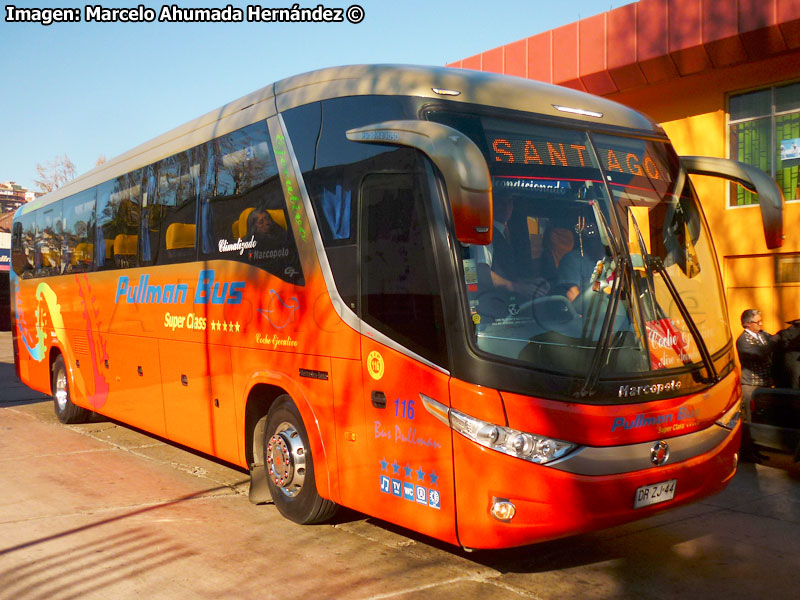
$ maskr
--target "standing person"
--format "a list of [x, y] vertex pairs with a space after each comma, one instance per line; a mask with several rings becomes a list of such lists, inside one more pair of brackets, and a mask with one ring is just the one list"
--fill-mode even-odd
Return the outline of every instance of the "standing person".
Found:
[[[754, 390], [758, 387], [774, 387], [775, 383], [773, 372], [773, 347], [776, 336], [772, 336], [763, 330], [763, 319], [761, 313], [756, 309], [748, 309], [741, 314], [741, 323], [744, 330], [737, 339], [736, 344], [737, 351], [741, 365], [741, 380], [745, 422], [751, 422], [752, 408], [751, 401]], [[758, 458], [757, 452], [745, 430], [742, 442], [742, 449], [743, 459]]]

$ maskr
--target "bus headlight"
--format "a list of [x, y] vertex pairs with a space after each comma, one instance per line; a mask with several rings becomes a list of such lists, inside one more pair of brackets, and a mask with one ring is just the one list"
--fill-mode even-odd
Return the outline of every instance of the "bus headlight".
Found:
[[577, 445], [565, 441], [545, 437], [485, 422], [454, 409], [449, 409], [449, 421], [452, 428], [469, 439], [489, 449], [538, 464], [544, 464], [560, 458], [577, 448]]

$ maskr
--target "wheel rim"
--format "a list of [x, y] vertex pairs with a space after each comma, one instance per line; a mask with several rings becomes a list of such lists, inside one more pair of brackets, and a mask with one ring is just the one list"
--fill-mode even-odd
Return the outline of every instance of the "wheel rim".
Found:
[[268, 442], [266, 448], [266, 460], [268, 467], [268, 477], [286, 496], [293, 497], [300, 493], [303, 486], [305, 475], [305, 449], [300, 435], [296, 428], [287, 422], [280, 424]]
[[56, 403], [59, 411], [63, 412], [67, 407], [68, 395], [67, 377], [64, 369], [59, 369], [55, 378], [55, 392], [54, 394]]

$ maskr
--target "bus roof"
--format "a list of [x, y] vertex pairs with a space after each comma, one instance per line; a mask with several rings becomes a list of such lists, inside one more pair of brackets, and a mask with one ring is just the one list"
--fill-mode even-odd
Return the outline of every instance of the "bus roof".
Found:
[[430, 67], [399, 65], [355, 65], [321, 69], [284, 79], [255, 91], [142, 144], [81, 175], [58, 189], [20, 207], [19, 214], [23, 214], [157, 161], [275, 114], [311, 102], [330, 98], [357, 95], [398, 95], [423, 97], [490, 106], [578, 120], [605, 127], [623, 127], [663, 136], [660, 126], [641, 113], [612, 101], [568, 88], [531, 80], [504, 75], [443, 67]]
[[[312, 101], [335, 97], [357, 95], [402, 95], [435, 98], [492, 106], [564, 118], [568, 117], [600, 124], [642, 130], [664, 135], [659, 126], [643, 114], [615, 102], [579, 91], [542, 82], [506, 75], [443, 67], [427, 67], [403, 65], [356, 65], [322, 69], [283, 79], [273, 85], [279, 111], [283, 111]], [[559, 111], [554, 106], [565, 107], [602, 114], [602, 117]]]

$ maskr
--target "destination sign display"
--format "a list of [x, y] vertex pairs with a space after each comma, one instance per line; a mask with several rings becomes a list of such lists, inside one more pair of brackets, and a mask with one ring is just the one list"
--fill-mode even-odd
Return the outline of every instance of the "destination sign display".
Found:
[[[508, 135], [496, 135], [489, 138], [489, 144], [492, 150], [494, 162], [519, 165], [577, 168], [597, 167], [586, 144], [551, 140], [533, 139]], [[645, 177], [651, 180], [668, 180], [664, 171], [645, 150], [645, 143], [640, 143], [641, 150], [637, 152], [624, 148], [598, 147], [597, 152], [603, 168], [609, 174], [619, 173], [639, 177]]]

